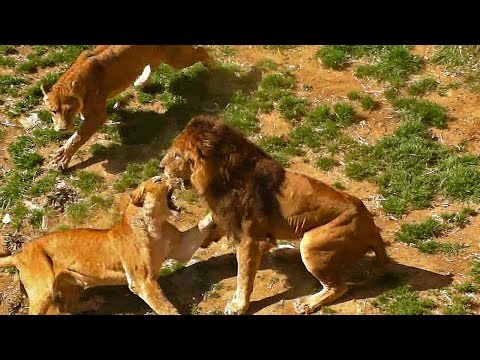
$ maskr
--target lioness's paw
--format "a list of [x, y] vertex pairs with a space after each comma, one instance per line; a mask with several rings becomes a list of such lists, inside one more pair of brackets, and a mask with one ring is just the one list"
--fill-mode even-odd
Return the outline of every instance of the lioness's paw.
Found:
[[228, 303], [224, 311], [225, 315], [240, 315], [245, 314], [248, 308], [248, 304], [243, 304], [234, 300], [232, 300], [232, 301]]
[[52, 161], [52, 165], [58, 167], [62, 169], [66, 169], [67, 168], [72, 156], [69, 153], [64, 147], [61, 147], [54, 155]]
[[297, 299], [296, 301], [295, 299], [294, 305], [295, 311], [300, 315], [307, 315], [312, 313], [316, 310], [313, 307], [308, 304], [308, 302], [304, 301], [301, 299]]

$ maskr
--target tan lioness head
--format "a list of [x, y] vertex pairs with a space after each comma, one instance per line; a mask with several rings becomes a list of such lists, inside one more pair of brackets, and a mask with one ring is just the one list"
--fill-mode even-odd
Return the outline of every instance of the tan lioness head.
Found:
[[[67, 131], [72, 132], [75, 125], [75, 118], [81, 111], [83, 107], [83, 102], [81, 96], [73, 95], [76, 91], [71, 90], [67, 92], [69, 95], [54, 86], [50, 94], [47, 94], [42, 83], [41, 87], [44, 97], [44, 102], [48, 109], [53, 115], [53, 121], [55, 130], [60, 131]], [[74, 88], [76, 81], [71, 82], [72, 89]]]
[[172, 212], [178, 212], [179, 208], [173, 202], [172, 197], [174, 189], [169, 187], [166, 181], [163, 180], [161, 176], [155, 176], [143, 182], [134, 190], [130, 193], [130, 200], [131, 204], [138, 208], [142, 208], [146, 213], [151, 214], [155, 213], [155, 217], [162, 216], [167, 217]]

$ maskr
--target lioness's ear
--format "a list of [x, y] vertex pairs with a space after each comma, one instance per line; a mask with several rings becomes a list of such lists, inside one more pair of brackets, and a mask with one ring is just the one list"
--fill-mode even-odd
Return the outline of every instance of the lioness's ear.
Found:
[[143, 206], [143, 205], [145, 198], [145, 188], [144, 186], [140, 186], [140, 187], [131, 192], [130, 196], [132, 204], [136, 206]]

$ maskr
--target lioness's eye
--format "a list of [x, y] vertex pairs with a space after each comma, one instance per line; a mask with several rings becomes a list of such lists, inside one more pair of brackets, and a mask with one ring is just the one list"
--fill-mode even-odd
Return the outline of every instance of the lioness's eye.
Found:
[[176, 155], [175, 153], [175, 159], [178, 160], [181, 158], [181, 155], [177, 153]]

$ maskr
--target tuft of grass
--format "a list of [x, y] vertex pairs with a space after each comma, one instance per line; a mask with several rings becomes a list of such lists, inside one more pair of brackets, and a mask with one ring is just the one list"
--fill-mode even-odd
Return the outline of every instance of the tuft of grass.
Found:
[[282, 52], [284, 51], [293, 49], [297, 47], [297, 45], [266, 45], [262, 46], [264, 49], [272, 51], [278, 51]]
[[44, 210], [36, 209], [35, 211], [34, 209], [30, 215], [29, 222], [34, 228], [41, 229], [43, 220], [44, 215], [45, 217], [45, 212]]
[[346, 188], [343, 184], [339, 182], [336, 182], [332, 184], [332, 186], [339, 190], [346, 190]]
[[266, 58], [261, 60], [255, 65], [259, 68], [264, 71], [273, 71], [278, 69], [279, 68], [279, 64], [275, 62], [275, 61], [271, 59]]
[[82, 200], [78, 202], [69, 204], [68, 209], [68, 213], [71, 219], [75, 222], [80, 222], [92, 216], [94, 212], [100, 209], [108, 209], [112, 206], [113, 202], [113, 197], [104, 197], [97, 195], [93, 195], [88, 199]]
[[18, 94], [19, 88], [23, 85], [27, 84], [30, 82], [28, 80], [22, 77], [18, 76], [5, 75], [1, 75], [0, 78], [0, 94], [5, 94], [13, 96], [17, 96]]
[[60, 175], [59, 171], [49, 170], [46, 174], [35, 182], [30, 188], [28, 192], [29, 196], [37, 197], [52, 191]]
[[362, 97], [360, 93], [361, 92], [354, 90], [356, 91], [351, 91], [348, 93], [347, 94], [347, 98], [352, 101], [356, 101], [361, 99]]
[[175, 272], [185, 267], [186, 266], [182, 263], [175, 260], [163, 267], [160, 272], [160, 277], [165, 277], [169, 276]]
[[104, 184], [105, 180], [103, 177], [95, 173], [86, 171], [81, 171], [76, 173], [78, 178], [74, 181], [75, 186], [77, 186], [80, 190], [83, 195], [90, 195], [91, 193], [100, 191]]
[[29, 136], [20, 136], [16, 142], [10, 144], [8, 150], [12, 158], [14, 165], [19, 168], [24, 169], [32, 169], [42, 165], [44, 161], [44, 158], [36, 152], [36, 148], [34, 139]]
[[480, 71], [478, 67], [478, 63], [480, 59], [480, 46], [476, 45], [456, 46], [449, 45], [445, 46], [441, 46], [432, 59], [433, 63], [446, 67], [448, 70], [461, 79], [461, 83], [465, 84], [475, 91], [480, 91], [479, 81], [480, 79]]
[[65, 45], [61, 46], [53, 46], [46, 49], [45, 47], [36, 47], [33, 52], [27, 56], [27, 60], [18, 66], [18, 71], [31, 73], [35, 72], [40, 68], [51, 67], [61, 63], [68, 65], [74, 62], [74, 61], [82, 51], [89, 47], [84, 45]]
[[480, 284], [480, 260], [474, 260], [472, 264], [471, 271], [471, 272], [474, 277], [474, 279], [475, 283]]
[[6, 177], [2, 179], [2, 184], [0, 187], [0, 207], [5, 209], [13, 206], [26, 195], [34, 179], [40, 171], [39, 167], [32, 169], [15, 169], [8, 173]]
[[445, 128], [447, 125], [447, 109], [430, 101], [425, 101], [412, 98], [403, 98], [401, 99], [397, 99], [392, 103], [402, 118], [406, 120], [419, 120], [429, 126], [434, 126], [438, 128]]
[[284, 166], [289, 166], [289, 156], [299, 156], [304, 153], [299, 147], [277, 136], [267, 136], [269, 137], [264, 137], [257, 143], [261, 148]]
[[439, 83], [438, 81], [432, 78], [427, 77], [419, 80], [409, 86], [407, 91], [409, 95], [416, 96], [422, 96], [427, 94], [430, 92], [437, 90]]
[[140, 184], [143, 181], [154, 176], [159, 175], [160, 171], [159, 169], [160, 159], [153, 159], [148, 162], [144, 164], [132, 163], [128, 165], [125, 172], [121, 176], [119, 180], [113, 184], [113, 187], [116, 191], [121, 192], [134, 188]]
[[9, 55], [18, 53], [18, 51], [15, 47], [14, 45], [0, 45], [0, 55]]
[[403, 86], [410, 76], [420, 71], [423, 66], [423, 62], [422, 58], [411, 53], [409, 46], [396, 46], [386, 46], [383, 52], [375, 63], [370, 65], [363, 65], [358, 67], [355, 72], [355, 76], [362, 78], [367, 77], [371, 77], [381, 82], [387, 82], [392, 85], [399, 86]]
[[2, 141], [4, 139], [5, 135], [5, 130], [0, 128], [0, 141]]
[[477, 214], [471, 209], [467, 208], [458, 213], [446, 213], [441, 215], [443, 222], [440, 221], [434, 218], [430, 218], [423, 222], [418, 224], [403, 224], [400, 229], [395, 235], [395, 240], [416, 246], [420, 251], [431, 254], [433, 253], [442, 252], [448, 254], [453, 253], [458, 254], [463, 245], [436, 241], [434, 239], [441, 237], [449, 230], [455, 227], [464, 227], [470, 222], [469, 217]]
[[454, 285], [454, 288], [458, 291], [462, 292], [463, 293], [476, 293], [480, 291], [480, 287], [479, 286], [474, 284], [471, 282], [464, 282], [466, 283], [462, 283]]
[[363, 110], [365, 110], [372, 111], [377, 109], [379, 105], [380, 104], [376, 101], [370, 96], [364, 96], [360, 101]]
[[279, 110], [284, 117], [289, 120], [298, 120], [303, 117], [307, 115], [308, 111], [309, 104], [308, 100], [300, 98], [292, 94], [289, 94], [284, 96], [280, 99]]
[[337, 160], [332, 157], [325, 156], [320, 158], [319, 158], [316, 163], [316, 166], [320, 169], [324, 171], [328, 171], [340, 165], [340, 164]]
[[452, 297], [453, 303], [447, 306], [444, 312], [445, 315], [471, 315], [473, 314], [472, 309], [472, 299], [467, 296], [461, 295], [456, 295]]
[[431, 299], [423, 299], [420, 297], [406, 285], [404, 285], [388, 291], [383, 294], [374, 301], [373, 305], [379, 308], [388, 314], [395, 315], [427, 315], [432, 314], [432, 309], [436, 307], [436, 305]]
[[8, 56], [0, 55], [0, 66], [2, 67], [13, 68], [17, 65], [17, 61], [13, 58]]
[[64, 132], [54, 130], [53, 128], [45, 127], [37, 127], [32, 131], [32, 135], [37, 146], [45, 146], [52, 143], [59, 143], [64, 140], [68, 138], [68, 134]]
[[90, 153], [94, 156], [103, 156], [107, 154], [110, 148], [104, 145], [100, 144], [93, 144], [90, 148]]
[[222, 56], [228, 57], [233, 56], [236, 52], [236, 50], [231, 46], [227, 45], [224, 45], [220, 46], [220, 52]]
[[348, 53], [340, 46], [322, 46], [317, 52], [316, 54], [326, 68], [330, 68], [332, 69], [339, 70], [343, 69], [346, 65], [348, 60]]

